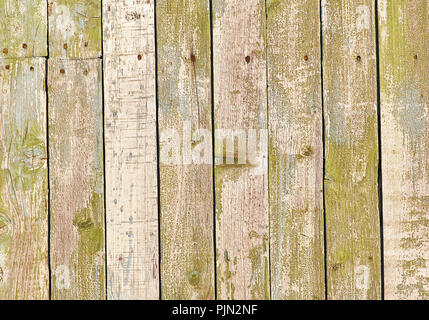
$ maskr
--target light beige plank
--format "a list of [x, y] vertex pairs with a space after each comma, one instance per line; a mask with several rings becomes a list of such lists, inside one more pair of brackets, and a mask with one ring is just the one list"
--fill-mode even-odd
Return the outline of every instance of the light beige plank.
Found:
[[95, 58], [101, 56], [101, 0], [48, 0], [49, 36], [49, 53], [51, 58]]
[[322, 0], [324, 91], [326, 131], [326, 162], [325, 185], [328, 295], [328, 299], [381, 299], [381, 280], [380, 229], [378, 204], [378, 138], [377, 115], [377, 86], [375, 28], [375, 2], [367, 0], [344, 1]]
[[0, 58], [35, 57], [47, 56], [47, 0], [42, 0], [20, 1], [4, 0], [0, 0]]
[[[158, 67], [159, 99], [160, 161], [161, 240], [161, 278], [163, 299], [214, 299], [214, 254], [213, 219], [212, 128], [210, 41], [210, 16], [208, 0], [162, 0], [157, 2]], [[178, 154], [175, 161], [169, 152], [177, 147]]]
[[83, 61], [49, 60], [48, 87], [50, 178], [51, 217], [51, 245], [52, 299], [73, 299], [84, 300], [105, 298], [105, 250], [103, 160], [103, 154], [101, 86], [101, 60], [96, 59]]
[[403, 1], [383, 1], [379, 3], [380, 48], [381, 121], [382, 143], [383, 195], [384, 255], [385, 299], [429, 299], [429, 120], [429, 73], [429, 40], [427, 36], [429, 29], [429, 3], [423, 0]]
[[155, 74], [154, 0], [141, 2], [108, 0], [103, 2], [105, 101], [106, 182], [107, 250], [107, 271], [108, 299], [159, 299], [158, 214], [156, 117]]
[[25, 299], [49, 299], [48, 244], [48, 190], [46, 116], [46, 95], [44, 90], [45, 78], [45, 59], [34, 59], [14, 60], [10, 59], [0, 60], [0, 299], [4, 300]]
[[[266, 137], [267, 120], [266, 68], [265, 49], [265, 0], [250, 0], [245, 3], [237, 0], [214, 0], [213, 4], [214, 82], [214, 118], [216, 138], [215, 145], [216, 166], [215, 170], [216, 194], [217, 298], [222, 299], [270, 299], [269, 245], [268, 196], [268, 148], [265, 141], [261, 147], [253, 142], [255, 133]], [[240, 146], [234, 149], [227, 147], [220, 138], [222, 130], [234, 130]], [[234, 131], [228, 134], [230, 145], [234, 146]], [[246, 151], [246, 140], [250, 141]]]
[[270, 138], [269, 169], [270, 210], [271, 286], [273, 299], [325, 299], [323, 200], [323, 161], [322, 116], [319, 1], [309, 0], [304, 1], [296, 0], [286, 1], [270, 0], [267, 3], [268, 68], [269, 118]]

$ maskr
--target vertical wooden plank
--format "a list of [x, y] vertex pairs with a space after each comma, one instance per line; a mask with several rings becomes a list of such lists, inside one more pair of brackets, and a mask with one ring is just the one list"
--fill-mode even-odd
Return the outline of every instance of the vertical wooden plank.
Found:
[[49, 137], [50, 167], [51, 209], [51, 247], [52, 299], [105, 299], [104, 224], [103, 143], [102, 132], [101, 75], [101, 62], [97, 59], [91, 60], [50, 60], [48, 81], [49, 107]]
[[323, 162], [322, 115], [319, 2], [311, 0], [305, 1], [290, 1], [268, 0], [267, 5], [267, 36], [269, 130], [270, 135], [269, 146], [269, 174], [270, 214], [271, 286], [273, 299], [325, 299], [323, 200]]
[[15, 299], [49, 299], [48, 242], [48, 188], [46, 133], [46, 97], [44, 89], [45, 79], [45, 59], [37, 59], [13, 60], [12, 59], [0, 60], [0, 299], [10, 300]]
[[49, 49], [50, 57], [73, 58], [95, 58], [101, 56], [101, 0], [48, 0], [49, 32]]
[[380, 234], [378, 202], [378, 139], [377, 116], [377, 85], [374, 1], [364, 0], [353, 1], [349, 0], [340, 1], [322, 0], [324, 91], [326, 131], [326, 162], [325, 185], [328, 293], [329, 299], [381, 299], [381, 279]]
[[[255, 140], [263, 141], [266, 136], [267, 122], [266, 69], [265, 44], [265, 1], [261, 0], [238, 1], [234, 0], [213, 0], [214, 84], [214, 118], [216, 136], [215, 147], [216, 166], [215, 170], [216, 196], [217, 298], [222, 299], [270, 299], [269, 247], [268, 196], [268, 170], [267, 158], [268, 148], [265, 142], [255, 146]], [[234, 140], [238, 141], [238, 146], [233, 151]], [[221, 139], [222, 133], [226, 133], [227, 139]], [[260, 139], [255, 139], [256, 134]], [[221, 130], [232, 130], [227, 132]]]
[[385, 279], [385, 299], [429, 299], [429, 163], [428, 159], [429, 145], [429, 76], [427, 71], [429, 67], [429, 40], [427, 36], [429, 29], [429, 5], [427, 1], [420, 0], [391, 2], [382, 0], [379, 5], [381, 113], [383, 188], [383, 207]]
[[47, 4], [46, 0], [19, 1], [1, 0], [0, 3], [0, 58], [33, 57], [47, 56]]
[[107, 259], [108, 299], [159, 299], [158, 215], [157, 146], [156, 135], [155, 54], [154, 1], [126, 1], [106, 0], [103, 4], [105, 99], [106, 183]]
[[162, 0], [157, 2], [157, 11], [159, 107], [160, 153], [161, 249], [162, 258], [161, 265], [162, 299], [213, 299], [214, 295], [213, 183], [212, 164], [212, 142], [211, 125], [212, 119], [211, 96], [210, 29], [210, 9], [208, 0]]

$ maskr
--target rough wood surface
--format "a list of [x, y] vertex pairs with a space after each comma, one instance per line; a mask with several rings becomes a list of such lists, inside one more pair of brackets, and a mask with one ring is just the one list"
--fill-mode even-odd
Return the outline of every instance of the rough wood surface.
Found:
[[48, 0], [49, 30], [49, 53], [51, 58], [95, 58], [101, 56], [101, 0]]
[[0, 58], [35, 57], [47, 56], [47, 4], [46, 0], [17, 1], [7, 0], [0, 0]]
[[[211, 123], [212, 119], [211, 96], [210, 33], [209, 0], [162, 0], [157, 2], [158, 67], [159, 99], [160, 158], [161, 252], [161, 278], [163, 299], [213, 299], [215, 295], [214, 290], [214, 265], [212, 144]], [[177, 161], [172, 161], [168, 154], [170, 146], [179, 147]], [[173, 132], [178, 141], [171, 142]]]
[[378, 203], [378, 143], [377, 110], [377, 89], [375, 27], [375, 14], [374, 1], [365, 0], [349, 1], [322, 0], [324, 91], [326, 129], [326, 161], [325, 184], [328, 296], [329, 299], [381, 299], [381, 282], [380, 229]]
[[[214, 97], [214, 112], [215, 134], [219, 136], [220, 130], [231, 130], [237, 133], [238, 146], [233, 150], [227, 147], [220, 138], [216, 138], [215, 144], [216, 220], [217, 276], [217, 298], [222, 299], [270, 299], [269, 245], [268, 196], [268, 146], [263, 142], [264, 130], [266, 137], [267, 121], [266, 69], [265, 44], [265, 0], [250, 0], [245, 3], [237, 0], [214, 0], [213, 5]], [[255, 131], [258, 136], [262, 135], [262, 144], [255, 146], [254, 139]], [[249, 144], [258, 149], [244, 150], [249, 137]]]
[[103, 140], [101, 92], [101, 61], [97, 59], [83, 61], [49, 60], [48, 86], [49, 102], [48, 100], [49, 136], [51, 219], [51, 243], [52, 299], [105, 299], [105, 250], [103, 160]]
[[271, 286], [273, 299], [325, 299], [324, 261], [323, 200], [323, 159], [320, 36], [319, 2], [311, 0], [305, 1], [290, 1], [268, 0], [267, 5], [267, 38], [269, 129], [269, 169], [270, 210]]
[[382, 143], [384, 248], [385, 275], [385, 299], [429, 299], [429, 127], [429, 73], [429, 40], [427, 36], [429, 29], [429, 2], [422, 0], [404, 1], [384, 1], [379, 2], [380, 49], [381, 120]]
[[103, 2], [104, 41], [105, 109], [106, 193], [107, 247], [107, 279], [108, 299], [159, 299], [158, 214], [157, 150], [156, 133], [155, 58], [154, 15], [154, 1], [125, 1], [109, 0]]
[[44, 90], [45, 76], [45, 62], [43, 58], [19, 60], [5, 59], [0, 60], [0, 299], [49, 299], [48, 242], [48, 191], [46, 117], [46, 95]]

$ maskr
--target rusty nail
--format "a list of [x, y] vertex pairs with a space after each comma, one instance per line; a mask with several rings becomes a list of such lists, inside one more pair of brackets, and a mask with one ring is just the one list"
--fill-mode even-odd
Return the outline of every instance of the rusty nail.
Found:
[[24, 42], [22, 46], [25, 50], [27, 48], [27, 44], [25, 43]]
[[84, 45], [86, 47], [88, 47], [88, 42], [85, 42]]
[[191, 61], [194, 62], [196, 61], [196, 58], [194, 54], [191, 54]]
[[416, 55], [414, 55], [414, 59], [417, 60], [418, 58], [418, 56]]
[[64, 69], [60, 69], [60, 73], [63, 74], [65, 74], [65, 70]]
[[7, 54], [8, 53], [8, 49], [6, 48], [4, 48], [3, 51], [4, 54]]
[[359, 62], [361, 61], [361, 56], [357, 56], [356, 60]]
[[142, 55], [139, 54], [137, 58], [139, 59], [137, 60], [142, 60]]
[[4, 67], [8, 70], [11, 68], [9, 67], [11, 66], [7, 65]]
[[245, 61], [248, 63], [250, 63], [251, 59], [250, 56], [246, 56]]
[[65, 49], [69, 48], [68, 47], [67, 44], [64, 44], [63, 47]]
[[33, 71], [34, 69], [34, 67], [32, 65], [30, 68], [30, 71]]
[[308, 59], [308, 55], [305, 55], [304, 58], [305, 61], [308, 61], [309, 57]]

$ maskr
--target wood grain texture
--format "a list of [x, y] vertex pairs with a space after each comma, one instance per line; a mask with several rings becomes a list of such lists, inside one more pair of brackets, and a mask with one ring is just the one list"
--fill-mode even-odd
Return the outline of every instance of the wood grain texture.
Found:
[[313, 0], [303, 1], [290, 1], [268, 0], [267, 5], [267, 33], [269, 132], [269, 167], [270, 221], [271, 277], [272, 299], [325, 299], [323, 207], [323, 159], [320, 39], [319, 3]]
[[[265, 44], [265, 0], [251, 0], [244, 2], [236, 0], [214, 0], [213, 4], [214, 82], [214, 118], [216, 138], [215, 144], [216, 222], [217, 274], [217, 298], [222, 299], [270, 299], [269, 245], [268, 188], [268, 147], [265, 142], [255, 146], [255, 131], [259, 137], [266, 135], [267, 119], [266, 69]], [[220, 138], [220, 130], [232, 130], [228, 135], [230, 142], [234, 147], [233, 133], [237, 133], [238, 146], [233, 150], [227, 147]], [[247, 143], [250, 148], [245, 149]]]
[[5, 0], [0, 0], [0, 58], [35, 57], [47, 56], [47, 4], [46, 0], [19, 1]]
[[50, 176], [51, 220], [51, 245], [52, 299], [74, 299], [85, 300], [105, 298], [105, 251], [103, 157], [103, 142], [101, 84], [101, 61], [97, 59], [91, 60], [49, 60], [48, 88]]
[[427, 1], [416, 0], [412, 1], [379, 1], [380, 53], [381, 116], [383, 187], [383, 206], [385, 281], [385, 299], [429, 299], [429, 132], [429, 73], [429, 40], [427, 36], [429, 29], [429, 5]]
[[[210, 41], [210, 9], [208, 0], [162, 0], [157, 2], [158, 61], [160, 156], [161, 251], [162, 256], [161, 267], [162, 299], [214, 299], [214, 274], [213, 199], [212, 132]], [[168, 152], [171, 146], [178, 147], [178, 155], [175, 162]], [[173, 136], [178, 141], [172, 141]]]
[[46, 113], [46, 95], [44, 90], [45, 76], [45, 62], [43, 58], [19, 60], [5, 59], [0, 60], [0, 299], [4, 300], [23, 299], [49, 299], [48, 243], [48, 191]]
[[51, 58], [95, 58], [101, 56], [101, 0], [48, 0], [49, 36], [49, 53]]
[[107, 271], [108, 299], [159, 299], [158, 204], [156, 114], [154, 1], [123, 1], [109, 0], [103, 2], [105, 102], [106, 198], [107, 238]]
[[374, 1], [365, 0], [353, 1], [336, 1], [322, 0], [324, 91], [326, 129], [326, 161], [325, 184], [328, 295], [328, 299], [381, 299], [381, 283], [380, 230], [378, 203], [378, 138], [377, 115], [377, 89], [375, 27], [375, 14]]

